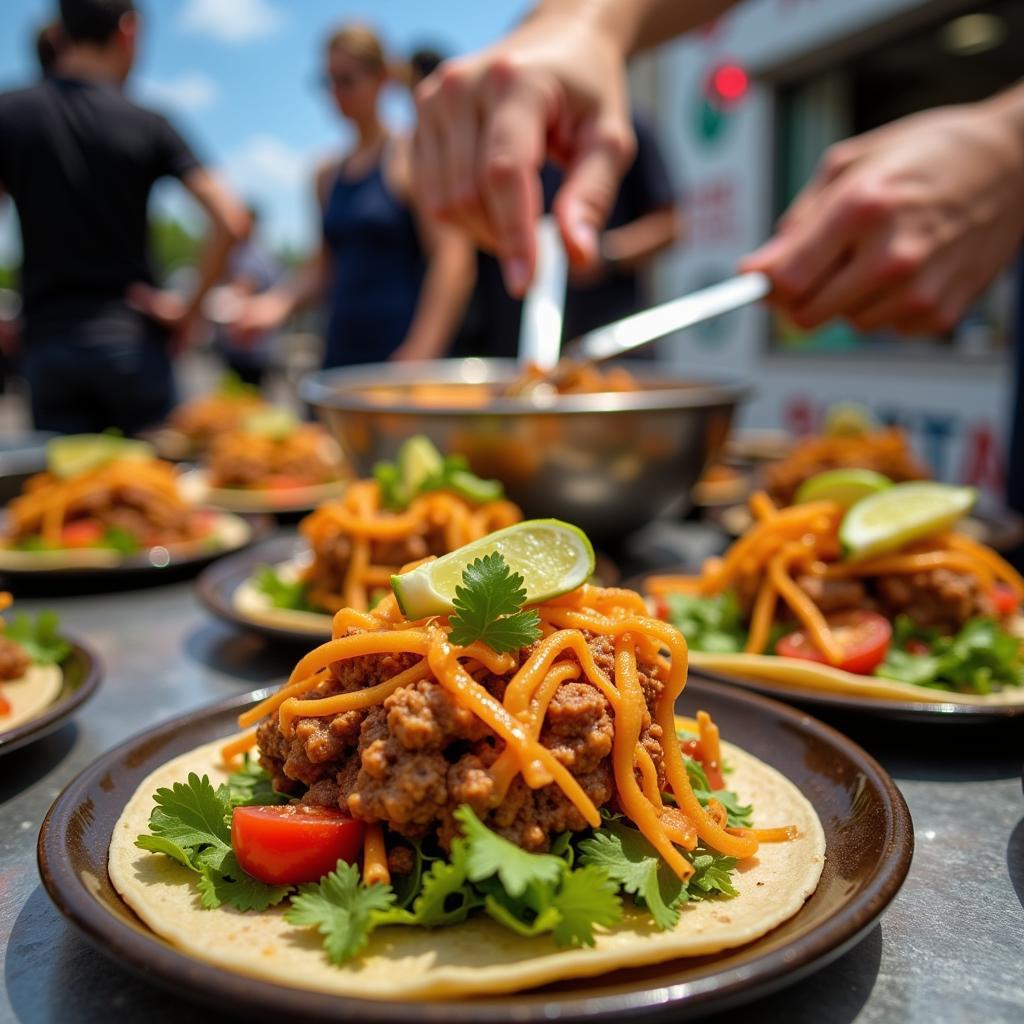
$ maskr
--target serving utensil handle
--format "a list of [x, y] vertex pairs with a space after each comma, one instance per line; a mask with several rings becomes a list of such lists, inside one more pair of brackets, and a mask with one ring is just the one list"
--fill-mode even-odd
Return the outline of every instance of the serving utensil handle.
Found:
[[766, 297], [771, 291], [771, 280], [764, 274], [752, 271], [640, 312], [583, 335], [573, 346], [572, 357], [597, 362], [619, 356], [666, 335], [731, 311]]

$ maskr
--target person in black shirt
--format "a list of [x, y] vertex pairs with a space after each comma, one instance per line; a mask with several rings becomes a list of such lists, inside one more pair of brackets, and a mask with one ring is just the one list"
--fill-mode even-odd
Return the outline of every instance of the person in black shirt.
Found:
[[[634, 112], [633, 123], [637, 143], [636, 154], [623, 179], [599, 244], [599, 258], [588, 268], [571, 268], [563, 321], [563, 343], [646, 307], [640, 274], [654, 256], [681, 238], [683, 222], [672, 182], [654, 132], [643, 117]], [[515, 357], [517, 353], [522, 303], [508, 295], [497, 260], [487, 253], [478, 254], [477, 285], [457, 346], [457, 354]], [[562, 181], [562, 173], [553, 163], [546, 163], [541, 174], [545, 210], [549, 210]]]
[[[170, 357], [196, 324], [203, 295], [222, 273], [232, 244], [246, 233], [246, 212], [164, 118], [129, 101], [121, 91], [133, 65], [139, 20], [131, 0], [60, 0], [60, 13], [68, 45], [55, 72], [29, 88], [0, 94], [0, 198], [6, 191], [16, 206], [22, 233], [23, 371], [29, 383], [34, 423], [40, 429], [67, 432], [98, 431], [112, 426], [132, 434], [163, 419], [176, 399]], [[147, 253], [147, 205], [152, 184], [165, 175], [179, 178], [205, 209], [213, 228], [202, 258], [195, 293], [188, 299], [156, 289]]]

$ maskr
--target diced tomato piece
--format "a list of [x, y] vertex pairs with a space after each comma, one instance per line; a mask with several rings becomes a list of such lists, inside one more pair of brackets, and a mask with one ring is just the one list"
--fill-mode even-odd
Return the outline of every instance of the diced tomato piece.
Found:
[[10, 713], [12, 709], [10, 702], [0, 693], [0, 717]]
[[1009, 616], [1017, 613], [1020, 607], [1020, 603], [1011, 587], [1003, 583], [997, 582], [993, 587], [991, 594], [997, 613], [1001, 616]]
[[337, 809], [293, 804], [273, 806], [248, 806], [235, 808], [232, 817], [232, 847], [241, 867], [250, 875], [268, 884], [287, 885], [316, 881], [335, 868], [338, 859], [355, 863], [362, 849], [364, 824]]
[[76, 548], [96, 546], [104, 537], [104, 529], [100, 523], [91, 519], [80, 519], [66, 524], [61, 531], [61, 543], [62, 547]]
[[266, 490], [294, 490], [308, 485], [305, 481], [293, 476], [285, 474], [279, 474], [266, 477], [265, 486]]
[[923, 640], [916, 638], [910, 638], [905, 645], [905, 649], [908, 653], [916, 655], [928, 655], [930, 651], [929, 645]]
[[[828, 625], [844, 653], [843, 659], [836, 667], [855, 674], [869, 675], [885, 658], [892, 640], [892, 626], [888, 619], [874, 612], [862, 611], [847, 611], [827, 617]], [[798, 630], [781, 638], [776, 645], [776, 653], [780, 656], [812, 661], [824, 664], [828, 662], [805, 630]]]

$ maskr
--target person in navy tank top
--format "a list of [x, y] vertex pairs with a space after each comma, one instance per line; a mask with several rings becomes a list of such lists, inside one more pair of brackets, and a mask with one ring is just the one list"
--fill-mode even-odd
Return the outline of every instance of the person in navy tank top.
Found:
[[472, 287], [475, 267], [473, 249], [464, 235], [421, 216], [411, 180], [409, 140], [391, 135], [378, 116], [378, 100], [389, 75], [383, 48], [377, 36], [364, 25], [350, 24], [335, 31], [328, 40], [325, 82], [342, 117], [354, 128], [356, 140], [349, 154], [326, 161], [316, 175], [316, 192], [321, 211], [321, 243], [318, 251], [289, 283], [250, 300], [236, 324], [235, 333], [245, 339], [276, 328], [299, 309], [322, 299], [326, 307], [324, 367], [397, 360], [426, 359], [444, 356], [459, 325]]

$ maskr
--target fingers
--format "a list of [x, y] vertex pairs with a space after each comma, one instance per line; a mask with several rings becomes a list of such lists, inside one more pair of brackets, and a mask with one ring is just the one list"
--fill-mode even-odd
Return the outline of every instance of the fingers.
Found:
[[554, 201], [553, 211], [559, 224], [571, 263], [580, 266], [591, 266], [597, 261], [599, 238], [615, 200], [623, 174], [635, 156], [636, 140], [625, 110], [610, 110], [581, 129], [577, 138], [578, 147], [575, 157], [566, 172], [565, 180]]
[[470, 73], [462, 62], [450, 62], [439, 69], [429, 92], [417, 92], [418, 124], [414, 145], [417, 173], [424, 176], [422, 183], [417, 179], [414, 183], [428, 212], [440, 219], [457, 224], [471, 235], [479, 246], [493, 250], [498, 242], [488, 222], [477, 182], [478, 147], [480, 126], [476, 99], [470, 88]]
[[902, 285], [890, 288], [863, 307], [852, 312], [851, 321], [859, 330], [874, 331], [891, 328], [905, 334], [944, 334], [953, 329], [962, 317], [974, 295], [969, 285], [964, 284], [962, 275], [943, 261], [926, 267]]
[[915, 244], [897, 236], [891, 225], [870, 234], [854, 249], [847, 262], [788, 312], [794, 322], [805, 328], [813, 328], [835, 317], [851, 315], [877, 301], [880, 297], [904, 286], [919, 269], [923, 255]]
[[[814, 297], [851, 259], [855, 250], [874, 245], [873, 236], [884, 227], [888, 206], [885, 198], [870, 181], [858, 180], [847, 186], [840, 182], [824, 193], [811, 212], [790, 223], [786, 229], [741, 262], [743, 270], [760, 270], [772, 278], [775, 300], [789, 310], [806, 306]], [[850, 283], [848, 278], [843, 287], [849, 291]]]
[[535, 82], [522, 79], [510, 64], [495, 61], [488, 69], [484, 100], [483, 122], [478, 171], [482, 202], [496, 240], [496, 250], [509, 294], [518, 297], [524, 294], [534, 274], [536, 262], [535, 225], [542, 212], [542, 197], [539, 173], [545, 154], [545, 141], [551, 104]]

